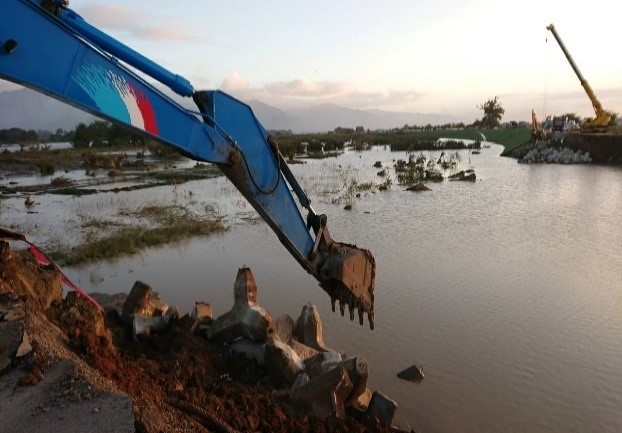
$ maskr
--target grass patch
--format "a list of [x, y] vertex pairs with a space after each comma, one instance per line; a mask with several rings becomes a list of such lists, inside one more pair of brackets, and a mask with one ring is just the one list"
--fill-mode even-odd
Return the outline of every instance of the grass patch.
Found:
[[25, 169], [34, 171], [37, 170], [43, 175], [49, 175], [54, 173], [55, 167], [78, 167], [82, 158], [80, 150], [72, 149], [64, 149], [48, 150], [45, 148], [31, 147], [21, 152], [4, 152], [0, 161], [0, 168], [6, 171], [23, 170]]
[[503, 145], [505, 149], [501, 155], [506, 155], [515, 148], [529, 141], [531, 134], [531, 130], [528, 128], [521, 128], [519, 129], [506, 129], [482, 130], [482, 132], [486, 137], [487, 141]]
[[173, 171], [163, 171], [150, 173], [149, 177], [156, 180], [162, 181], [168, 184], [177, 184], [195, 180], [199, 180], [221, 176], [222, 173], [218, 167], [214, 165], [204, 165], [200, 166], [196, 165], [193, 168]]
[[[195, 236], [206, 235], [222, 232], [227, 229], [219, 219], [200, 218], [181, 206], [146, 206], [131, 215], [151, 220], [147, 227], [141, 226], [130, 226], [118, 227], [107, 236], [85, 242], [67, 252], [57, 251], [51, 253], [52, 258], [65, 265], [75, 265], [135, 254], [147, 248], [166, 244]], [[100, 229], [109, 228], [113, 225], [99, 220], [91, 223], [85, 223], [85, 227], [90, 227]], [[160, 224], [156, 227], [152, 227], [154, 221]]]
[[55, 190], [49, 191], [49, 193], [59, 195], [82, 196], [96, 194], [99, 192], [97, 189], [87, 188], [69, 187], [67, 188], [63, 188]]
[[54, 187], [67, 187], [73, 185], [73, 180], [65, 176], [60, 176], [58, 177], [52, 178], [50, 182], [50, 185]]
[[373, 189], [376, 185], [372, 182], [365, 182], [363, 183], [356, 183], [355, 186], [355, 190], [358, 191], [368, 191]]

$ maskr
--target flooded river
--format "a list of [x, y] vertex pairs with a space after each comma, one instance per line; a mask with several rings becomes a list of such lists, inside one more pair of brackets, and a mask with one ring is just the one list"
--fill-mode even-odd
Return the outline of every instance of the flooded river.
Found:
[[[475, 156], [461, 150], [462, 168], [475, 168], [477, 182], [448, 182], [430, 184], [432, 191], [420, 193], [406, 192], [395, 184], [388, 192], [363, 192], [350, 211], [343, 210], [344, 203], [332, 203], [348, 180], [381, 182], [372, 164], [378, 160], [391, 167], [393, 159], [406, 157], [404, 153], [392, 153], [380, 146], [363, 153], [350, 152], [338, 157], [291, 166], [311, 196], [316, 210], [328, 214], [331, 233], [334, 239], [370, 248], [377, 259], [376, 329], [372, 331], [331, 312], [329, 299], [278, 242], [276, 237], [224, 178], [123, 193], [80, 197], [39, 196], [38, 214], [24, 214], [22, 198], [0, 201], [3, 222], [29, 228], [34, 239], [63, 235], [77, 214], [100, 214], [137, 203], [191, 200], [212, 205], [231, 225], [229, 232], [147, 251], [139, 256], [67, 270], [69, 275], [87, 289], [107, 292], [128, 291], [136, 279], [150, 283], [164, 300], [189, 311], [196, 299], [211, 302], [218, 316], [232, 305], [232, 285], [239, 266], [251, 266], [259, 287], [259, 302], [277, 316], [287, 313], [296, 318], [306, 301], [319, 306], [327, 344], [351, 355], [363, 355], [370, 363], [370, 388], [380, 390], [399, 402], [399, 417], [420, 432], [622, 432], [622, 168], [599, 166], [519, 165], [515, 160], [498, 157], [502, 147], [493, 145]], [[395, 374], [414, 363], [422, 365], [426, 378], [420, 385], [400, 380]]]

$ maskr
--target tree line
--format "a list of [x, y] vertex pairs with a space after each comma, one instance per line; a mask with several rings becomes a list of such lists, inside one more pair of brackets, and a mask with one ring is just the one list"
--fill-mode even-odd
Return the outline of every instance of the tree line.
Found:
[[36, 130], [26, 130], [18, 128], [11, 128], [9, 129], [0, 129], [0, 143], [5, 144], [24, 144], [39, 143], [39, 137]]
[[73, 130], [66, 131], [60, 128], [55, 131], [43, 130], [29, 130], [18, 128], [0, 129], [0, 144], [28, 144], [62, 142], [71, 142], [75, 148], [96, 147], [117, 147], [143, 145], [143, 138], [128, 128], [122, 127], [106, 121], [97, 120], [88, 125], [81, 123]]

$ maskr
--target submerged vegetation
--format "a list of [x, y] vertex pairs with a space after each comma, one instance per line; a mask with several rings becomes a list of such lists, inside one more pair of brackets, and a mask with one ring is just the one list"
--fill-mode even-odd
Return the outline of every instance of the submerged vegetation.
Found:
[[468, 147], [458, 140], [464, 139], [473, 140], [481, 139], [479, 132], [473, 129], [452, 129], [422, 130], [400, 129], [381, 131], [358, 131], [346, 128], [338, 128], [333, 131], [325, 133], [305, 134], [295, 134], [281, 131], [271, 132], [278, 142], [280, 151], [288, 157], [306, 153], [312, 155], [323, 152], [328, 153], [332, 151], [341, 150], [348, 146], [357, 151], [369, 150], [373, 145], [385, 145], [396, 151], [407, 151], [430, 150], [439, 148], [436, 144], [439, 139], [443, 138], [456, 139], [445, 146], [445, 148], [461, 149]]
[[[100, 236], [91, 233], [84, 242], [70, 250], [58, 249], [51, 253], [52, 258], [65, 265], [76, 265], [104, 259], [112, 259], [119, 256], [135, 254], [149, 247], [164, 245], [194, 236], [205, 235], [222, 232], [227, 229], [219, 218], [200, 217], [196, 215], [187, 208], [179, 205], [148, 205], [136, 211], [128, 213], [121, 213], [123, 217], [135, 218], [143, 223], [139, 225], [122, 224], [114, 221], [91, 220], [84, 223], [81, 227], [96, 229]], [[101, 229], [109, 232], [105, 235], [101, 235]], [[148, 219], [151, 224], [144, 224], [144, 219]]]
[[[185, 182], [205, 179], [222, 175], [215, 165], [198, 163], [194, 167], [179, 169], [176, 162], [182, 157], [177, 151], [156, 143], [143, 141], [116, 130], [105, 123], [98, 123], [91, 128], [82, 128], [78, 137], [83, 148], [52, 149], [47, 145], [20, 146], [15, 152], [3, 151], [0, 160], [0, 169], [3, 173], [16, 174], [40, 173], [50, 175], [60, 168], [67, 172], [78, 169], [85, 171], [85, 177], [56, 176], [44, 185], [20, 185], [13, 181], [0, 185], [0, 193], [6, 197], [22, 194], [38, 195], [48, 193], [78, 196], [90, 194], [123, 192], [166, 185], [176, 186]], [[405, 127], [387, 131], [369, 131], [340, 128], [324, 134], [294, 134], [283, 132], [273, 132], [282, 153], [293, 162], [295, 157], [324, 158], [340, 155], [347, 148], [355, 152], [362, 152], [379, 145], [394, 151], [407, 151], [407, 159], [374, 164], [373, 171], [360, 178], [347, 171], [342, 176], [340, 188], [330, 190], [330, 195], [337, 194], [332, 203], [345, 203], [346, 208], [352, 208], [355, 199], [390, 188], [393, 182], [408, 186], [424, 181], [441, 181], [460, 164], [460, 154], [449, 149], [481, 148], [482, 135], [479, 130], [465, 128], [443, 129], [414, 129]], [[193, 236], [210, 234], [226, 230], [220, 218], [199, 216], [192, 210], [176, 202], [172, 205], [146, 206], [139, 209], [93, 220], [91, 216], [82, 221], [81, 227], [85, 234], [85, 240], [74, 248], [58, 246], [52, 256], [61, 263], [73, 265], [138, 253], [146, 248], [179, 241]], [[481, 131], [487, 140], [510, 146], [521, 144], [529, 134], [529, 129], [498, 129]], [[438, 150], [441, 156], [425, 157], [421, 150]], [[98, 140], [87, 140], [87, 131], [99, 136]], [[103, 188], [98, 185], [120, 182], [126, 184]], [[472, 140], [469, 145], [460, 140]], [[38, 213], [30, 207], [29, 213]]]

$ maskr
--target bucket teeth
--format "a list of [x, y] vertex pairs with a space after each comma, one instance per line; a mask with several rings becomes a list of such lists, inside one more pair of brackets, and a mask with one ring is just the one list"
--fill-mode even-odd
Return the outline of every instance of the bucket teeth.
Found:
[[356, 310], [360, 325], [364, 325], [364, 315], [367, 313], [369, 323], [372, 330], [374, 329], [374, 322], [373, 303], [370, 311], [366, 308], [364, 303], [360, 301], [357, 297], [344, 288], [333, 286], [330, 292], [331, 300], [331, 308], [334, 313], [336, 310], [336, 304], [339, 303], [339, 310], [342, 316], [345, 316], [346, 308], [348, 309], [350, 320], [354, 320]]
[[354, 310], [357, 310], [360, 324], [364, 323], [364, 313], [368, 315], [370, 326], [373, 330], [374, 308], [374, 299], [375, 261], [372, 254], [367, 250], [361, 249], [353, 245], [334, 242], [329, 244], [329, 248], [318, 253], [317, 276], [323, 289], [330, 295], [333, 312], [335, 311], [335, 303], [339, 302], [340, 315], [345, 316], [345, 307], [347, 303], [350, 319], [354, 320]]
[[348, 306], [350, 318], [351, 321], [355, 320], [354, 319], [355, 300], [353, 297], [354, 296], [350, 296], [348, 302]]

